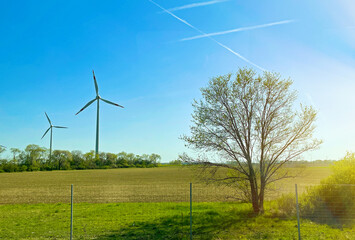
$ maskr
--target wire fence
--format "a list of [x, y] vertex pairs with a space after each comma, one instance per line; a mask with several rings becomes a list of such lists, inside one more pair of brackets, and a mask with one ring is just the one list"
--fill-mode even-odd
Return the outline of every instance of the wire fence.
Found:
[[[8, 236], [7, 240], [16, 237], [16, 231], [21, 231], [23, 238], [31, 239], [40, 236], [44, 239], [69, 239], [72, 233], [73, 239], [203, 239], [222, 238], [230, 233], [230, 226], [241, 224], [255, 224], [250, 220], [254, 217], [251, 213], [251, 204], [241, 202], [234, 198], [235, 191], [231, 188], [218, 186], [207, 186], [203, 184], [192, 184], [191, 189], [189, 184], [134, 184], [128, 185], [99, 187], [85, 186], [73, 186], [73, 195], [71, 195], [71, 187], [66, 185], [66, 191], [60, 191], [55, 187], [42, 190], [33, 197], [33, 188], [15, 194], [11, 189], [2, 189], [0, 198], [1, 216], [0, 236]], [[290, 239], [300, 238], [305, 233], [316, 231], [317, 224], [326, 224], [332, 227], [341, 228], [353, 226], [355, 217], [355, 185], [304, 185], [300, 184], [291, 189], [280, 186], [269, 191], [266, 197], [265, 210], [268, 215], [281, 220], [288, 221], [297, 226], [291, 234]], [[20, 222], [12, 221], [18, 217], [22, 218]], [[279, 224], [275, 220], [272, 224]]]

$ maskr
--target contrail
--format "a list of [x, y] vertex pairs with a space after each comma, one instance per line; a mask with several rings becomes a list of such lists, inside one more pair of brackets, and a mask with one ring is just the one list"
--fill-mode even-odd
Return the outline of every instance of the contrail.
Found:
[[[265, 71], [265, 69], [252, 62], [233, 50], [216, 40], [210, 36], [205, 36], [207, 37], [222, 47], [238, 57], [248, 63], [256, 67], [262, 71]], [[182, 19], [166, 9], [158, 4], [152, 0], [147, 0], [149, 1], [173, 17], [182, 22], [191, 28], [197, 31], [203, 35], [207, 35], [207, 34], [192, 25], [186, 21], [187, 20]]]
[[269, 27], [277, 25], [287, 24], [290, 23], [295, 22], [295, 20], [283, 20], [285, 21], [280, 21], [271, 23], [263, 24], [254, 26], [237, 28], [235, 29], [224, 31], [212, 33], [185, 38], [184, 38], [179, 41], [185, 41], [197, 39], [206, 37], [222, 35], [237, 32], [251, 30], [256, 29]]
[[[204, 6], [220, 3], [225, 2], [230, 0], [211, 0], [213, 1], [202, 2], [189, 4], [178, 7], [168, 9], [166, 10], [171, 12], [181, 10], [192, 8]], [[165, 12], [164, 10], [163, 12]]]

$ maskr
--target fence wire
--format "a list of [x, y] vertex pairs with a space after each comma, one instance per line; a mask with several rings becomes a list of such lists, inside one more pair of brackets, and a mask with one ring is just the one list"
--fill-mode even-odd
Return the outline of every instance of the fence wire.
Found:
[[[190, 184], [138, 184], [107, 186], [74, 186], [73, 223], [73, 231], [74, 239], [190, 239], [191, 235], [190, 228], [190, 199], [192, 203], [192, 235], [194, 239], [229, 239], [231, 226], [246, 225], [254, 226], [256, 219], [251, 213], [251, 204], [239, 201], [233, 188], [201, 184], [193, 184], [190, 198]], [[33, 194], [34, 189], [20, 192], [13, 189], [1, 189], [0, 202], [2, 208], [0, 218], [0, 236], [9, 236], [5, 239], [16, 238], [16, 231], [20, 231], [24, 239], [34, 239], [39, 236], [44, 239], [68, 239], [70, 234], [70, 186], [64, 186], [60, 185], [47, 188]], [[354, 227], [355, 211], [355, 185], [300, 185], [298, 187], [298, 195], [301, 235], [305, 233], [308, 239], [312, 239], [311, 232], [316, 232], [319, 224], [326, 224], [332, 227], [342, 229]], [[276, 186], [267, 193], [265, 207], [266, 216], [288, 222], [297, 226], [297, 210], [295, 189], [288, 186]], [[250, 232], [232, 233], [243, 239], [248, 239], [253, 230], [250, 226]], [[290, 239], [297, 239], [298, 235], [296, 227], [290, 234]], [[10, 222], [22, 213], [21, 222]], [[273, 219], [271, 226], [283, 223]]]

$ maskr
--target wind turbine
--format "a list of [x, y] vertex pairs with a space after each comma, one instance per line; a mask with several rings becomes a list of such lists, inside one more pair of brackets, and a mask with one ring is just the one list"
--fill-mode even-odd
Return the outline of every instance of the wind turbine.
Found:
[[41, 139], [43, 139], [43, 138], [48, 132], [50, 129], [50, 155], [49, 159], [51, 159], [52, 147], [52, 129], [55, 128], [66, 128], [68, 127], [56, 126], [52, 125], [51, 121], [47, 114], [46, 115], [46, 111], [45, 114], [47, 118], [50, 125], [50, 126], [46, 131], [42, 137]]
[[97, 156], [99, 152], [99, 104], [100, 100], [109, 104], [123, 108], [125, 107], [107, 100], [100, 97], [99, 93], [98, 86], [95, 75], [94, 70], [93, 71], [93, 76], [95, 87], [96, 93], [96, 97], [92, 100], [87, 103], [80, 111], [76, 113], [76, 115], [78, 114], [93, 103], [93, 102], [97, 101], [97, 114], [96, 133], [96, 139], [95, 152], [95, 156]]

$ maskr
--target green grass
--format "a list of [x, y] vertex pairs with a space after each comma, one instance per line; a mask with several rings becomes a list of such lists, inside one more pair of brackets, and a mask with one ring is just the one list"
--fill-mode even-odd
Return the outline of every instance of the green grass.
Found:
[[[231, 193], [231, 189], [212, 186], [206, 186], [194, 179], [194, 173], [191, 168], [171, 167], [150, 169], [125, 169], [35, 172], [0, 174], [0, 239], [68, 239], [70, 223], [70, 184], [74, 184], [74, 239], [189, 239], [189, 182], [193, 181], [193, 231], [194, 239], [297, 239], [297, 223], [295, 219], [284, 219], [272, 214], [272, 210], [261, 216], [252, 216], [250, 204], [226, 202], [225, 196]], [[328, 167], [309, 167], [304, 170], [298, 178], [290, 180], [284, 180], [276, 186], [277, 191], [269, 193], [269, 199], [275, 198], [281, 193], [294, 192], [294, 184], [297, 183], [301, 186], [316, 184], [323, 178], [331, 173]], [[308, 220], [302, 220], [302, 233], [303, 239], [355, 239], [355, 230], [333, 228], [327, 225], [316, 224]], [[273, 209], [273, 202], [266, 202], [266, 209]], [[295, 168], [290, 170], [295, 171], [300, 170]]]
[[[97, 204], [80, 203], [74, 205], [74, 239], [189, 239], [189, 203], [119, 203]], [[297, 239], [297, 224], [295, 219], [280, 219], [269, 214], [262, 216], [252, 216], [250, 204], [236, 203], [194, 203], [193, 208], [193, 233], [194, 239]], [[0, 219], [0, 239], [68, 239], [70, 222], [70, 204], [17, 204], [0, 206], [0, 212], [4, 213]], [[318, 225], [308, 221], [302, 221], [302, 231], [303, 239], [354, 239], [355, 229], [334, 229], [326, 225]]]

